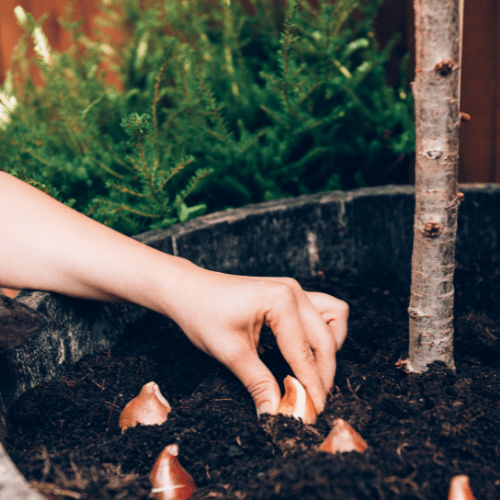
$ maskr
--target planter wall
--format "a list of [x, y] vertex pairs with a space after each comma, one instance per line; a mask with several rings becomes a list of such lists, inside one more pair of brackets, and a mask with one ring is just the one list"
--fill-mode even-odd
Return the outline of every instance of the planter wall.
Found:
[[[333, 192], [265, 203], [207, 215], [170, 228], [141, 234], [135, 238], [164, 252], [184, 257], [205, 268], [235, 274], [303, 277], [314, 276], [322, 269], [353, 270], [361, 275], [375, 269], [391, 269], [410, 285], [414, 198], [414, 188], [390, 186], [382, 188], [368, 188], [345, 192]], [[1, 443], [6, 431], [6, 415], [14, 400], [25, 391], [41, 382], [67, 373], [82, 356], [108, 349], [117, 341], [126, 326], [140, 318], [145, 310], [137, 306], [124, 306], [85, 301], [39, 291], [22, 291], [16, 299], [36, 310], [48, 319], [48, 325], [40, 335], [0, 358], [0, 500], [36, 500], [44, 497], [29, 489], [23, 477], [12, 464]], [[464, 185], [465, 200], [459, 210], [459, 232], [457, 238], [457, 261], [466, 263], [482, 255], [498, 254], [500, 247], [500, 185]]]

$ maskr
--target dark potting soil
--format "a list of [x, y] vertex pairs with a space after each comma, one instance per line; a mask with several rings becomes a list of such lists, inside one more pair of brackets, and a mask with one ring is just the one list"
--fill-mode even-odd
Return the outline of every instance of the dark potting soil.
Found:
[[[306, 289], [327, 292], [350, 303], [349, 337], [339, 355], [335, 387], [315, 426], [306, 426], [290, 417], [265, 415], [258, 421], [251, 398], [237, 379], [218, 362], [195, 349], [172, 321], [152, 313], [128, 330], [120, 343], [108, 352], [82, 360], [69, 376], [39, 386], [22, 396], [11, 413], [12, 426], [5, 446], [11, 457], [32, 485], [51, 499], [79, 498], [100, 500], [147, 499], [150, 492], [149, 473], [161, 450], [168, 444], [179, 443], [181, 464], [193, 475], [198, 487], [193, 499], [222, 499], [444, 500], [453, 475], [467, 474], [477, 500], [500, 499], [500, 264], [494, 260], [457, 268], [455, 280], [455, 373], [436, 363], [426, 374], [407, 374], [395, 365], [408, 354], [408, 305], [409, 289], [388, 272], [361, 276], [328, 273], [302, 283]], [[122, 435], [118, 426], [119, 413], [149, 380], [157, 382], [173, 409], [165, 425], [133, 428]], [[348, 421], [370, 445], [364, 454], [353, 452], [334, 455], [315, 451], [337, 417]], [[261, 342], [265, 350], [261, 356], [280, 382], [291, 370], [281, 356], [271, 333], [265, 330]]]

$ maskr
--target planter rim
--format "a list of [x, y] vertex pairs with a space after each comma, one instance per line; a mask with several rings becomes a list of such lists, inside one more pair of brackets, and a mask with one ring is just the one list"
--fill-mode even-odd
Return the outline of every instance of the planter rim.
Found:
[[[200, 216], [182, 223], [173, 225], [168, 228], [146, 231], [132, 237], [146, 244], [154, 243], [158, 236], [166, 234], [174, 236], [181, 235], [205, 227], [224, 222], [230, 222], [249, 215], [260, 214], [271, 211], [285, 210], [293, 206], [315, 203], [326, 203], [336, 200], [343, 202], [351, 201], [357, 198], [378, 196], [415, 195], [415, 189], [413, 185], [407, 184], [403, 185], [389, 185], [357, 188], [345, 191], [340, 190], [323, 192], [309, 195], [302, 195], [295, 197], [289, 197], [270, 201], [251, 204], [241, 207], [223, 210]], [[500, 193], [500, 183], [459, 183], [459, 190], [467, 192]]]
[[[158, 235], [168, 234], [174, 236], [181, 235], [202, 228], [225, 222], [231, 222], [249, 215], [257, 215], [265, 213], [286, 210], [293, 206], [300, 206], [315, 203], [325, 204], [332, 201], [348, 202], [356, 198], [371, 196], [414, 195], [414, 185], [389, 185], [387, 186], [366, 187], [345, 191], [330, 191], [307, 195], [283, 198], [276, 200], [251, 204], [242, 207], [232, 208], [203, 215], [185, 222], [173, 225], [166, 229], [161, 229], [143, 232], [132, 237], [147, 244], [156, 240]], [[473, 185], [478, 188], [488, 187], [491, 185]]]

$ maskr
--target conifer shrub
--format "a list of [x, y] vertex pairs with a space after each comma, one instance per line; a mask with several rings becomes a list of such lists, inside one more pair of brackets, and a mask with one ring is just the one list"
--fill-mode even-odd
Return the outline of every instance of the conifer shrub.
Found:
[[[101, 0], [100, 30], [90, 41], [69, 8], [60, 25], [71, 34], [71, 47], [62, 54], [50, 48], [41, 28], [43, 19], [36, 20], [17, 7], [16, 15], [25, 32], [16, 49], [8, 77], [0, 95], [0, 162], [4, 169], [44, 190], [83, 213], [127, 234], [163, 227], [212, 210], [285, 197], [366, 184], [374, 165], [396, 164], [414, 152], [413, 104], [403, 66], [398, 89], [388, 84], [384, 67], [396, 42], [396, 37], [382, 51], [377, 45], [373, 24], [382, 0], [298, 1], [250, 0], [244, 4], [234, 0]], [[118, 75], [121, 84], [117, 86], [105, 82], [105, 71]], [[110, 27], [127, 35], [117, 42], [106, 34]], [[35, 84], [34, 72], [43, 84]]]

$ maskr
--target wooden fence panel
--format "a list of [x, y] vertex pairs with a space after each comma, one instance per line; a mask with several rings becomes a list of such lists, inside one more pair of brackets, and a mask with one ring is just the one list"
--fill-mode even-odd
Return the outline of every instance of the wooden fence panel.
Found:
[[500, 9], [498, 0], [467, 0], [465, 4], [464, 27], [464, 42], [462, 68], [462, 86], [461, 109], [471, 115], [471, 122], [462, 124], [460, 139], [460, 161], [459, 182], [500, 182], [500, 43]]
[[[10, 58], [21, 31], [13, 12], [15, 7], [19, 5], [32, 14], [36, 20], [44, 14], [49, 15], [43, 25], [43, 29], [52, 47], [62, 51], [68, 48], [70, 43], [69, 36], [58, 24], [57, 19], [64, 16], [67, 0], [0, 0], [0, 82], [3, 82]], [[95, 1], [83, 0], [75, 0], [75, 17], [84, 19], [83, 29], [86, 34], [90, 35], [94, 26], [93, 19], [98, 10]]]
[[[472, 115], [471, 122], [462, 124], [461, 136], [459, 182], [500, 182], [500, 0], [465, 0], [464, 39], [464, 49], [462, 67], [462, 110]], [[49, 16], [44, 25], [44, 30], [52, 46], [61, 51], [68, 47], [69, 41], [57, 23], [57, 18], [62, 16], [67, 2], [63, 0], [0, 0], [0, 84], [3, 80], [7, 65], [15, 43], [21, 32], [14, 17], [13, 10], [16, 5], [21, 5], [27, 11], [31, 12], [36, 18], [46, 12]], [[390, 80], [398, 66], [398, 54], [408, 49], [414, 51], [413, 6], [412, 0], [386, 0], [377, 21], [377, 31], [382, 44], [390, 38], [395, 31], [400, 31], [402, 36], [395, 55], [388, 68]], [[75, 0], [77, 16], [85, 18], [84, 31], [90, 35], [93, 27], [93, 16], [97, 12], [95, 0]]]

